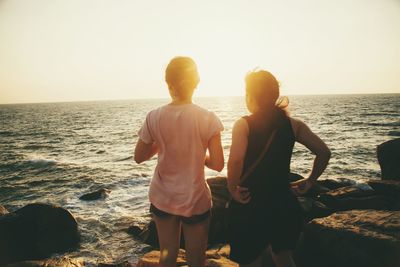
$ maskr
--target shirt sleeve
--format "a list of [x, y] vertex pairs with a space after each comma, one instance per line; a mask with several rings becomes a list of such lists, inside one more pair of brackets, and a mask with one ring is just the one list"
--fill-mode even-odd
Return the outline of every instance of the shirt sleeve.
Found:
[[217, 117], [215, 113], [211, 112], [210, 113], [209, 123], [208, 140], [210, 139], [216, 134], [224, 130], [224, 127], [222, 123], [218, 117]]
[[150, 124], [150, 114], [151, 113], [147, 114], [146, 118], [141, 128], [138, 133], [139, 138], [145, 143], [148, 144], [150, 144], [154, 142], [154, 140], [151, 133]]

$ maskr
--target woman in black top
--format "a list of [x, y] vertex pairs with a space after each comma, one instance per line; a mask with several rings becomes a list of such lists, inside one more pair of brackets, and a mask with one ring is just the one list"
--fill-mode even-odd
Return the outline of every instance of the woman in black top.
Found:
[[[295, 195], [304, 194], [315, 182], [325, 169], [330, 157], [330, 151], [324, 142], [316, 135], [301, 121], [290, 117], [284, 109], [283, 101], [278, 101], [279, 95], [279, 84], [272, 74], [263, 70], [249, 73], [246, 77], [246, 103], [251, 115], [243, 117], [236, 121], [232, 133], [232, 142], [228, 164], [228, 187], [233, 199], [230, 208], [230, 231], [231, 259], [237, 262], [242, 266], [261, 266], [261, 254], [267, 247], [271, 245], [273, 258], [277, 266], [295, 266], [292, 257], [292, 252], [296, 245], [303, 223], [302, 212]], [[290, 163], [293, 147], [296, 141], [306, 146], [310, 151], [316, 155], [311, 173], [308, 178], [289, 184]], [[260, 156], [272, 132], [276, 132], [266, 153], [257, 166], [245, 180], [241, 181], [241, 177]]]

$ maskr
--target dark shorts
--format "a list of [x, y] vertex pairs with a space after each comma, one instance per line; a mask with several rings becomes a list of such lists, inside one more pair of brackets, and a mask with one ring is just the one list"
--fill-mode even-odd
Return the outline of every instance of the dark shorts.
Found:
[[257, 259], [266, 248], [270, 245], [275, 254], [288, 250], [294, 250], [303, 227], [304, 223], [303, 216], [300, 208], [294, 207], [289, 208], [275, 207], [253, 207], [234, 202], [229, 206], [229, 238], [231, 248], [230, 255], [230, 259], [241, 264], [248, 264]]
[[160, 218], [165, 218], [169, 217], [174, 216], [178, 217], [183, 223], [187, 224], [191, 224], [191, 225], [203, 222], [211, 216], [211, 209], [202, 214], [196, 215], [195, 215], [188, 217], [177, 215], [171, 214], [167, 212], [161, 210], [156, 207], [152, 204], [150, 206], [150, 212], [154, 215]]

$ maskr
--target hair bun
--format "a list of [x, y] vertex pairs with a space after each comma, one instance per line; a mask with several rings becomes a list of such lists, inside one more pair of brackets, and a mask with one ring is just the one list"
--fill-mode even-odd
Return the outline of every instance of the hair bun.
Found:
[[289, 103], [289, 98], [286, 96], [280, 96], [277, 100], [275, 104], [278, 107], [282, 109], [284, 109], [288, 107]]

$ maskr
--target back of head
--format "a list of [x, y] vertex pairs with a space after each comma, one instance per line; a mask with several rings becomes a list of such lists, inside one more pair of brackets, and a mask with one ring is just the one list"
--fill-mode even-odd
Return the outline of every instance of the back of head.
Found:
[[166, 69], [165, 75], [165, 79], [168, 85], [169, 89], [175, 96], [180, 97], [186, 97], [192, 94], [194, 89], [196, 88], [199, 82], [199, 76], [196, 64], [190, 57], [174, 57], [169, 63]]
[[258, 71], [253, 71], [247, 74], [245, 78], [246, 86], [246, 92], [248, 96], [255, 102], [259, 109], [269, 109], [276, 105], [275, 104], [279, 96], [279, 84], [275, 77], [269, 72], [264, 70], [260, 70]]

